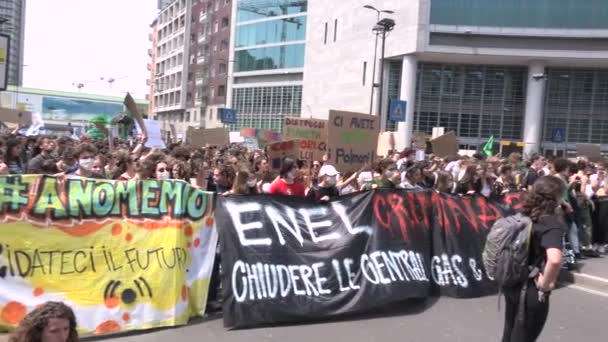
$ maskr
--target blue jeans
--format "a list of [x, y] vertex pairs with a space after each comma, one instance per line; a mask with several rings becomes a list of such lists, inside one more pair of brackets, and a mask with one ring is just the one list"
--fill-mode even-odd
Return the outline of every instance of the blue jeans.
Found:
[[571, 247], [576, 254], [580, 254], [580, 246], [578, 230], [576, 223], [572, 222], [568, 231], [568, 239], [570, 243]]

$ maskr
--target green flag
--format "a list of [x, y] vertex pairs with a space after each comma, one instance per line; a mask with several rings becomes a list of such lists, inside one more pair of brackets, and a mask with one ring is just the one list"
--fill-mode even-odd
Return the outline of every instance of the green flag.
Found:
[[486, 156], [490, 156], [489, 157], [493, 155], [493, 149], [494, 139], [493, 134], [488, 140], [482, 150]]

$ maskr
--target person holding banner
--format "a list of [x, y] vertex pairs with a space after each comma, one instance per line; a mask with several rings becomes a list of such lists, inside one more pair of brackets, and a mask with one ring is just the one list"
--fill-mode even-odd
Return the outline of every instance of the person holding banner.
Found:
[[77, 169], [73, 172], [68, 174], [69, 175], [88, 178], [101, 178], [102, 176], [93, 172], [95, 161], [95, 157], [97, 153], [97, 149], [94, 145], [87, 143], [77, 146], [75, 154], [78, 159], [78, 165]]
[[66, 305], [60, 302], [47, 302], [26, 315], [14, 332], [10, 336], [8, 342], [79, 342], [79, 337], [77, 330], [77, 323], [75, 315], [72, 309]]
[[234, 184], [231, 190], [225, 193], [224, 192], [224, 196], [237, 195], [245, 196], [250, 195], [258, 195], [257, 179], [253, 173], [246, 167], [242, 167], [237, 173], [235, 179]]
[[10, 174], [24, 174], [26, 170], [25, 165], [22, 158], [23, 145], [19, 139], [15, 138], [9, 138], [6, 143], [6, 152], [5, 163], [7, 164], [8, 168]]
[[280, 171], [280, 175], [270, 186], [268, 194], [277, 195], [305, 197], [305, 187], [301, 182], [297, 180], [298, 172], [296, 161], [291, 158], [285, 158], [282, 163]]
[[401, 176], [398, 170], [396, 163], [389, 159], [385, 159], [380, 161], [377, 168], [377, 171], [380, 176], [375, 178], [369, 183], [362, 186], [361, 191], [367, 191], [380, 188], [397, 189], [401, 181]]

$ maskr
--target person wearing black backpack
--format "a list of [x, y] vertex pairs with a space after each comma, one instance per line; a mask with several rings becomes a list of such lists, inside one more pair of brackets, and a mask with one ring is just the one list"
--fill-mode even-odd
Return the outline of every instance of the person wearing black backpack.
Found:
[[529, 245], [528, 263], [531, 271], [527, 280], [522, 281], [519, 285], [503, 289], [506, 300], [505, 321], [502, 342], [529, 342], [536, 341], [542, 330], [547, 319], [549, 308], [549, 296], [555, 286], [561, 267], [563, 240], [567, 227], [562, 217], [556, 214], [566, 190], [565, 183], [557, 177], [547, 176], [538, 179], [535, 183], [525, 202], [523, 212], [532, 222], [532, 232]]

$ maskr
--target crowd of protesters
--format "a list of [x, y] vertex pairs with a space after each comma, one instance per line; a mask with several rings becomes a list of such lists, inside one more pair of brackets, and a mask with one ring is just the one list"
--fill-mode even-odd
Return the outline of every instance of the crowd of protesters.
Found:
[[416, 160], [415, 150], [407, 150], [387, 156], [355, 172], [342, 173], [325, 160], [296, 160], [285, 158], [277, 170], [271, 168], [272, 163], [263, 150], [250, 151], [240, 145], [230, 145], [218, 147], [194, 147], [179, 143], [168, 146], [164, 151], [145, 148], [146, 137], [130, 143], [116, 139], [110, 148], [107, 140], [93, 140], [85, 135], [79, 139], [66, 136], [54, 137], [50, 136], [32, 137], [5, 135], [0, 137], [0, 174], [38, 174], [74, 176], [120, 180], [177, 179], [188, 182], [194, 187], [227, 196], [238, 195], [273, 194], [304, 197], [317, 201], [328, 201], [347, 194], [380, 188], [401, 189], [433, 189], [438, 192], [464, 196], [479, 195], [497, 198], [511, 192], [528, 191], [539, 177], [553, 175], [563, 180], [568, 190], [564, 196], [561, 208], [569, 229], [566, 236], [577, 258], [596, 257], [606, 252], [608, 240], [608, 221], [595, 219], [599, 217], [608, 217], [608, 206], [598, 205], [608, 201], [607, 163], [592, 163], [582, 157], [574, 161], [562, 158], [548, 159], [539, 155], [533, 155], [524, 160], [520, 154], [514, 153], [507, 158], [487, 157], [478, 152], [471, 157], [453, 156], [441, 158], [430, 155], [422, 160]]

